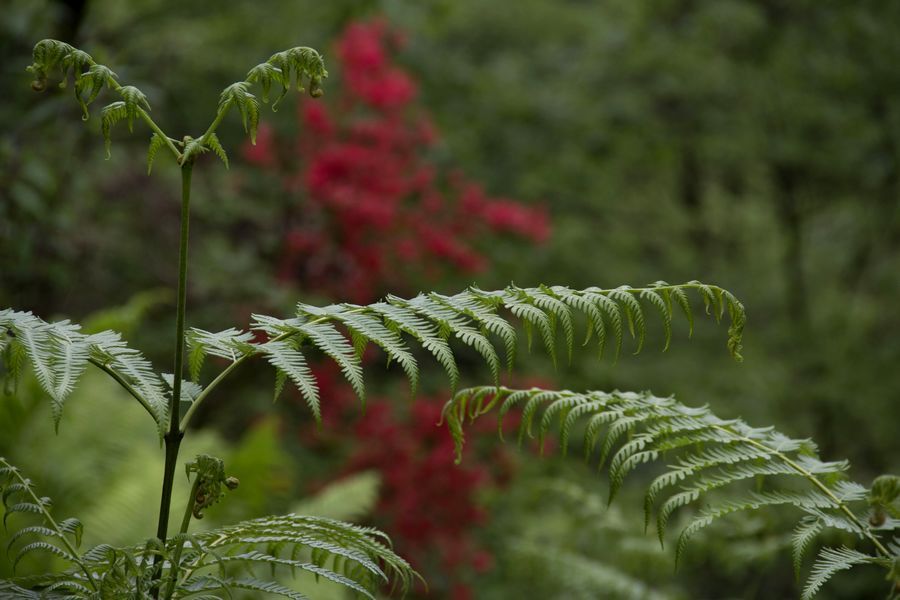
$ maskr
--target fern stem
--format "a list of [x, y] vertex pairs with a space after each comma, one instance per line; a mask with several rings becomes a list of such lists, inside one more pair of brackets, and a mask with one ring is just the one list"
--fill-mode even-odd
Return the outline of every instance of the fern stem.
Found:
[[182, 153], [177, 148], [172, 141], [153, 120], [144, 109], [139, 108], [138, 112], [140, 116], [151, 129], [155, 133], [163, 139], [167, 146], [172, 152], [179, 164], [182, 158]]
[[163, 477], [157, 533], [157, 538], [165, 545], [167, 534], [172, 493], [179, 448], [183, 435], [179, 428], [179, 410], [184, 368], [186, 295], [188, 247], [189, 237], [190, 197], [193, 161], [190, 160], [181, 166], [182, 176], [181, 231], [180, 236], [178, 290], [177, 294], [176, 323], [172, 394], [169, 406], [169, 429], [164, 437], [166, 456]]
[[[169, 148], [173, 153], [176, 159], [180, 161], [181, 157], [181, 153], [169, 138], [155, 122], [144, 109], [139, 107], [138, 109], [138, 113], [142, 120], [158, 135], [164, 140]], [[121, 90], [123, 86], [113, 79], [110, 81], [110, 87], [115, 91]], [[93, 60], [89, 62], [92, 65], [98, 64]]]
[[[738, 436], [741, 441], [775, 455], [783, 461], [790, 467], [813, 484], [843, 512], [858, 528], [861, 534], [872, 542], [878, 552], [887, 557], [893, 556], [876, 536], [872, 534], [869, 530], [856, 516], [842, 500], [835, 496], [833, 492], [813, 474], [784, 454], [755, 440], [742, 436]], [[715, 426], [715, 428], [732, 435], [736, 435], [736, 432], [726, 427]]]
[[216, 116], [211, 124], [200, 138], [200, 142], [205, 144], [209, 137], [213, 134], [224, 119], [231, 107], [232, 102], [227, 102], [218, 111]]
[[[190, 406], [181, 420], [179, 429], [183, 436], [189, 423], [195, 412], [208, 395], [241, 364], [256, 354], [247, 354], [242, 356], [233, 362], [227, 367], [208, 385], [199, 393]], [[287, 332], [269, 340], [272, 341], [280, 341], [286, 339], [295, 334], [295, 332]]]
[[[203, 390], [194, 400], [189, 408], [181, 420], [179, 429], [182, 435], [183, 435], [191, 419], [198, 408], [210, 393], [239, 366], [249, 359], [259, 354], [254, 353], [250, 353], [242, 356], [233, 362], [227, 367], [208, 385]], [[296, 331], [289, 331], [268, 340], [271, 342], [281, 341], [298, 334]], [[324, 315], [308, 322], [309, 325], [325, 322], [333, 319], [328, 315]], [[346, 314], [364, 313], [364, 309], [354, 309], [346, 312]]]
[[[170, 581], [164, 597], [167, 600], [171, 597], [175, 589], [180, 559], [183, 550], [184, 542], [184, 538], [178, 540], [174, 553], [170, 562], [171, 566], [169, 575]], [[200, 479], [199, 474], [196, 475], [191, 488], [182, 521], [179, 533], [183, 535], [187, 533], [195, 504], [199, 486]]]
[[90, 571], [80, 558], [77, 550], [67, 538], [65, 534], [56, 521], [46, 509], [43, 502], [37, 497], [28, 481], [22, 477], [18, 469], [9, 463], [4, 458], [0, 458], [0, 462], [6, 468], [8, 468], [30, 496], [36, 506], [38, 506], [43, 516], [51, 527], [55, 531], [76, 564], [77, 564], [86, 575], [87, 581], [93, 590], [100, 591]]
[[122, 376], [102, 362], [90, 357], [89, 362], [106, 373], [120, 385], [140, 403], [155, 420], [157, 418], [150, 405], [145, 398], [138, 393]]
[[186, 290], [188, 261], [191, 180], [193, 165], [193, 161], [189, 161], [181, 166], [182, 176], [182, 191], [181, 224], [179, 259], [179, 271], [176, 322], [174, 366], [173, 377], [173, 393], [170, 401], [169, 420], [169, 436], [179, 435], [179, 408], [184, 368], [185, 332]]

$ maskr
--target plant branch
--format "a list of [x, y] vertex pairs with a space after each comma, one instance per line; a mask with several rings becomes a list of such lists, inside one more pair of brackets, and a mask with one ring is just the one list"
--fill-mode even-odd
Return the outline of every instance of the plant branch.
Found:
[[[203, 390], [194, 400], [189, 408], [181, 420], [179, 429], [183, 436], [192, 417], [200, 405], [212, 391], [236, 369], [240, 365], [257, 354], [252, 352], [242, 356], [234, 361], [227, 367], [207, 386]], [[271, 342], [285, 340], [298, 333], [290, 330], [269, 340]], [[330, 316], [326, 315], [317, 318], [310, 321], [309, 324], [315, 324], [334, 319]], [[363, 309], [354, 309], [346, 312], [349, 314], [363, 312]]]
[[144, 109], [139, 108], [138, 113], [142, 119], [156, 134], [162, 138], [167, 146], [175, 156], [176, 160], [180, 163], [182, 157], [182, 153], [177, 148], [172, 141], [153, 120]]
[[[240, 365], [257, 354], [250, 353], [242, 356], [233, 362], [227, 367], [207, 386], [203, 390], [194, 400], [189, 408], [181, 420], [179, 428], [180, 432], [184, 434], [191, 419], [198, 408], [208, 395]], [[293, 332], [287, 332], [269, 340], [272, 341], [280, 341], [288, 338], [296, 334]]]
[[80, 567], [87, 577], [87, 581], [93, 590], [98, 591], [98, 588], [93, 576], [90, 571], [81, 559], [77, 550], [67, 538], [65, 534], [51, 515], [46, 509], [43, 502], [35, 494], [29, 481], [23, 478], [19, 470], [2, 458], [0, 458], [0, 463], [11, 472], [31, 497], [35, 505], [38, 506], [43, 516], [52, 528], [57, 534], [72, 558], [71, 560]]
[[[151, 129], [155, 133], [161, 137], [165, 142], [174, 155], [176, 159], [180, 161], [181, 157], [181, 153], [170, 139], [143, 108], [138, 107], [138, 113], [141, 118]], [[109, 80], [109, 87], [115, 91], [121, 90], [123, 86], [114, 79]], [[93, 60], [90, 64], [97, 64]]]
[[138, 392], [118, 373], [102, 362], [90, 357], [89, 362], [106, 373], [112, 378], [139, 402], [156, 421], [156, 416], [147, 400]]
[[169, 415], [170, 419], [169, 434], [173, 436], [179, 434], [178, 423], [178, 412], [181, 394], [184, 365], [185, 335], [186, 289], [188, 261], [190, 202], [191, 181], [193, 162], [190, 161], [182, 166], [182, 193], [181, 226], [179, 257], [179, 276], [178, 283], [173, 381], [173, 393], [171, 398]]
[[170, 507], [179, 447], [183, 434], [179, 429], [178, 422], [184, 365], [186, 296], [188, 246], [189, 238], [190, 194], [193, 161], [189, 161], [182, 166], [182, 190], [181, 229], [179, 255], [179, 273], [177, 299], [174, 366], [172, 392], [169, 408], [169, 431], [164, 437], [166, 452], [157, 533], [157, 537], [164, 545], [167, 536]]
[[[195, 504], [200, 480], [199, 474], [196, 474], [189, 495], [179, 532], [182, 536], [187, 533]], [[170, 563], [171, 564], [169, 576], [171, 581], [163, 597], [167, 600], [173, 595], [176, 582], [178, 569], [185, 539], [181, 538], [178, 541]]]
[[215, 118], [207, 129], [199, 139], [200, 143], [206, 143], [210, 136], [215, 133], [215, 132], [231, 108], [232, 102], [229, 101], [219, 109]]

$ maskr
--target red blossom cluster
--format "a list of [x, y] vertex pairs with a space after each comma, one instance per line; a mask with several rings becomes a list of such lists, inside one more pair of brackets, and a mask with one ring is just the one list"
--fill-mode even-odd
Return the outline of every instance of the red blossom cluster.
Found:
[[[381, 20], [349, 24], [337, 45], [341, 81], [329, 85], [328, 101], [301, 101], [298, 114], [303, 130], [299, 143], [277, 139], [270, 127], [260, 126], [256, 146], [245, 146], [244, 159], [279, 177], [284, 191], [298, 199], [285, 218], [285, 237], [279, 274], [282, 280], [299, 283], [304, 290], [357, 302], [369, 302], [386, 291], [406, 292], [424, 279], [470, 274], [486, 268], [490, 260], [479, 247], [496, 235], [509, 234], [531, 243], [543, 242], [551, 232], [547, 212], [508, 199], [490, 197], [483, 188], [457, 172], [441, 174], [428, 154], [439, 138], [426, 113], [414, 104], [418, 88], [410, 74], [394, 62], [403, 38]], [[366, 413], [360, 418], [357, 400], [332, 363], [321, 363], [314, 368], [320, 386], [324, 429], [303, 428], [300, 435], [311, 444], [326, 444], [327, 432], [352, 427], [355, 434], [342, 473], [375, 468], [383, 480], [374, 521], [390, 534], [398, 550], [426, 574], [433, 596], [467, 600], [473, 593], [464, 580], [491, 567], [494, 559], [479, 543], [475, 532], [487, 519], [477, 499], [486, 490], [502, 485], [513, 473], [512, 455], [492, 443], [490, 454], [455, 465], [452, 440], [446, 427], [438, 427], [442, 401], [428, 398], [405, 403], [370, 398]]]
[[279, 175], [286, 191], [301, 198], [295, 214], [289, 215], [279, 274], [283, 280], [300, 282], [304, 288], [359, 302], [369, 301], [387, 290], [400, 291], [421, 279], [434, 280], [449, 274], [482, 272], [489, 262], [479, 246], [496, 234], [510, 234], [536, 243], [545, 240], [551, 231], [546, 211], [508, 199], [490, 197], [482, 187], [456, 172], [442, 175], [428, 155], [439, 137], [426, 113], [414, 104], [418, 88], [408, 72], [395, 64], [394, 56], [403, 39], [381, 20], [349, 24], [337, 46], [342, 86], [330, 85], [332, 102], [302, 101], [298, 109], [304, 132], [298, 145], [280, 143], [269, 128], [261, 126], [256, 145], [244, 147], [244, 159]]

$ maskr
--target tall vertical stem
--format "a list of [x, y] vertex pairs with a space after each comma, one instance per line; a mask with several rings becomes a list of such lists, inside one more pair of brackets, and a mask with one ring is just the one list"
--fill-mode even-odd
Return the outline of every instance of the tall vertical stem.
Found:
[[[195, 504], [200, 482], [200, 475], [198, 472], [195, 477], [190, 491], [179, 533], [186, 534], [188, 529]], [[170, 573], [171, 579], [163, 597], [166, 600], [170, 599], [174, 591], [175, 586], [177, 582], [177, 570], [180, 565], [180, 560], [184, 545], [184, 539], [177, 541], [177, 545], [171, 559], [172, 569]]]
[[184, 362], [187, 265], [189, 233], [190, 193], [193, 162], [188, 160], [181, 168], [182, 179], [181, 232], [180, 237], [179, 268], [173, 380], [173, 391], [169, 408], [169, 428], [164, 438], [166, 453], [157, 533], [157, 537], [164, 543], [167, 535], [171, 498], [179, 448], [183, 435], [179, 430], [179, 412]]

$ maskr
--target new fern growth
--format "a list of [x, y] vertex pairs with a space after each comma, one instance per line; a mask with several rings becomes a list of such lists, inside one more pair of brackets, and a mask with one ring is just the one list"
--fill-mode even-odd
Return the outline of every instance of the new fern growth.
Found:
[[[31, 579], [0, 582], [0, 591], [12, 598], [224, 598], [239, 590], [298, 599], [307, 597], [275, 580], [258, 578], [258, 567], [312, 573], [373, 599], [386, 581], [403, 593], [418, 576], [378, 531], [328, 519], [292, 515], [264, 517], [213, 530], [190, 533], [190, 523], [237, 484], [219, 459], [200, 455], [185, 468], [193, 483], [178, 535], [167, 535], [180, 444], [196, 411], [239, 366], [256, 358], [274, 367], [276, 399], [288, 380], [295, 385], [318, 421], [323, 400], [308, 364], [311, 350], [334, 361], [361, 400], [365, 395], [362, 355], [371, 343], [381, 348], [417, 389], [422, 356], [431, 356], [446, 373], [453, 390], [462, 378], [456, 355], [466, 346], [484, 361], [494, 385], [458, 392], [446, 412], [453, 433], [462, 444], [462, 421], [499, 405], [501, 414], [522, 403], [526, 433], [543, 406], [539, 430], [544, 433], [558, 416], [565, 448], [579, 419], [586, 418], [585, 449], [610, 458], [611, 498], [629, 471], [666, 453], [681, 453], [681, 460], [652, 484], [647, 499], [648, 515], [655, 510], [661, 532], [674, 511], [714, 491], [760, 475], [798, 480], [808, 488], [757, 492], [707, 510], [681, 535], [679, 555], [690, 536], [724, 514], [776, 504], [793, 503], [806, 513], [797, 534], [797, 561], [819, 531], [830, 526], [849, 530], [869, 543], [875, 553], [846, 549], [822, 551], [806, 593], [811, 596], [831, 573], [855, 564], [874, 563], [896, 570], [897, 543], [883, 545], [880, 534], [896, 525], [897, 482], [890, 478], [868, 490], [840, 478], [846, 464], [819, 462], [810, 443], [714, 417], [708, 410], [687, 409], [674, 401], [643, 394], [514, 391], [500, 386], [500, 370], [513, 367], [520, 328], [530, 343], [536, 334], [553, 363], [574, 353], [578, 325], [585, 323], [584, 342], [618, 357], [627, 336], [634, 340], [634, 353], [643, 350], [650, 314], [659, 314], [667, 350], [676, 313], [682, 313], [693, 329], [692, 295], [718, 321], [729, 317], [728, 350], [739, 361], [745, 318], [743, 305], [727, 290], [698, 282], [574, 290], [560, 285], [486, 291], [474, 287], [452, 296], [426, 292], [408, 300], [392, 296], [371, 305], [336, 304], [320, 308], [301, 303], [287, 319], [255, 314], [249, 332], [232, 328], [214, 332], [186, 327], [187, 266], [192, 166], [208, 150], [228, 165], [228, 157], [215, 132], [233, 107], [254, 143], [260, 115], [260, 101], [252, 90], [260, 87], [263, 104], [280, 85], [273, 109], [293, 86], [319, 98], [326, 72], [321, 55], [303, 46], [276, 53], [223, 91], [212, 123], [199, 135], [168, 136], [151, 117], [149, 99], [134, 86], [120, 84], [115, 73], [81, 50], [52, 39], [35, 45], [32, 88], [40, 92], [59, 73], [62, 88], [71, 83], [84, 120], [105, 88], [114, 98], [100, 111], [101, 129], [108, 154], [113, 125], [143, 122], [151, 131], [147, 160], [148, 173], [162, 149], [172, 155], [182, 172], [181, 230], [172, 373], [159, 373], [144, 356], [111, 330], [88, 335], [68, 321], [49, 323], [30, 313], [10, 309], [0, 310], [0, 359], [10, 392], [29, 365], [51, 402], [57, 428], [65, 402], [86, 369], [96, 367], [122, 386], [150, 416], [166, 449], [157, 532], [146, 541], [124, 549], [103, 545], [80, 551], [81, 525], [76, 519], [54, 520], [48, 499], [37, 496], [32, 483], [7, 461], [0, 461], [0, 487], [8, 521], [30, 513], [39, 522], [21, 528], [10, 543], [16, 560], [32, 552], [52, 552], [69, 565], [67, 570]], [[200, 381], [206, 356], [224, 358], [228, 364], [209, 382]], [[868, 497], [872, 508], [869, 522], [856, 505]], [[672, 485], [690, 483], [685, 491], [666, 496]]]

